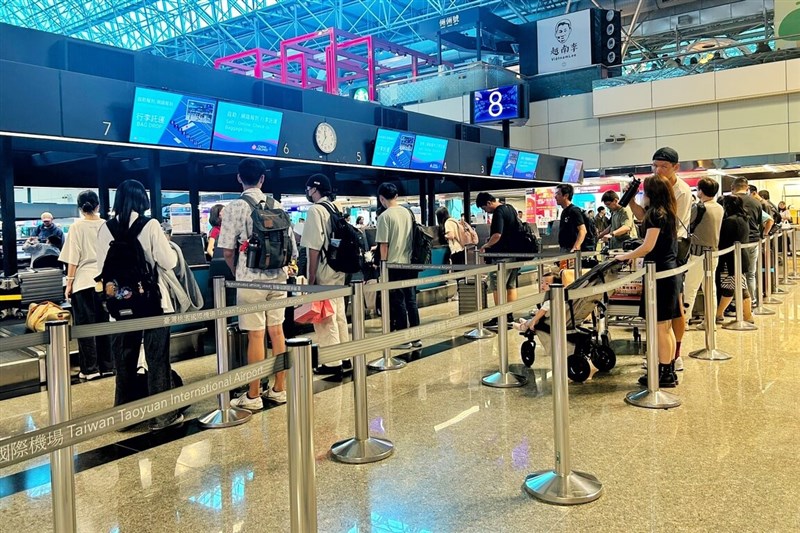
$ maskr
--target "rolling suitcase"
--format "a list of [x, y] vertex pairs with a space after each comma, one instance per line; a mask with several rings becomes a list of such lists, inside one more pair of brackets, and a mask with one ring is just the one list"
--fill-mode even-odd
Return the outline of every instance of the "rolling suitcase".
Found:
[[56, 268], [44, 268], [41, 269], [22, 271], [18, 273], [19, 282], [22, 298], [21, 297], [20, 307], [26, 310], [30, 303], [38, 303], [44, 301], [51, 301], [57, 303], [64, 302], [63, 270]]
[[[477, 311], [477, 296], [474, 277], [458, 281], [458, 299], [459, 315]], [[482, 280], [481, 284], [482, 302], [482, 309], [486, 309], [487, 286], [486, 281]]]

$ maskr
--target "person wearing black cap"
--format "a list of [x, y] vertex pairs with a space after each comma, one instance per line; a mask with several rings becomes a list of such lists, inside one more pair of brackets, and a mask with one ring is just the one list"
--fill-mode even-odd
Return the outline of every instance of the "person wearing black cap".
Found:
[[[306, 183], [305, 198], [313, 204], [307, 212], [300, 245], [306, 248], [307, 256], [307, 276], [309, 285], [345, 285], [346, 274], [333, 269], [327, 262], [325, 253], [331, 245], [330, 241], [333, 230], [330, 209], [341, 215], [339, 208], [333, 204], [334, 197], [330, 181], [327, 176], [318, 173], [310, 176]], [[346, 318], [344, 297], [330, 299], [333, 309], [333, 315], [318, 323], [313, 323], [317, 344], [321, 347], [344, 343], [350, 340]], [[343, 370], [342, 362], [331, 365], [320, 365], [314, 371], [319, 374], [341, 374]]]
[[[676, 150], [670, 147], [662, 147], [655, 152], [652, 158], [652, 167], [654, 174], [667, 180], [671, 187], [677, 205], [677, 238], [687, 238], [691, 217], [692, 194], [689, 185], [677, 176], [679, 168], [679, 156]], [[675, 369], [679, 371], [683, 369], [683, 361], [680, 354], [682, 340], [686, 327], [684, 306], [680, 305], [681, 316], [673, 320], [672, 324], [676, 340]], [[645, 215], [645, 209], [633, 200], [629, 205], [637, 219], [642, 220]], [[681, 289], [680, 300], [683, 303], [683, 293]]]

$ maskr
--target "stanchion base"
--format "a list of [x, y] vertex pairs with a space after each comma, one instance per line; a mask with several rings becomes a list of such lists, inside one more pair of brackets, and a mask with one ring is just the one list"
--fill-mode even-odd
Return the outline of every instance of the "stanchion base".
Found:
[[[788, 292], [780, 287], [773, 287], [773, 293], [786, 294], [784, 293]], [[780, 285], [780, 281], [778, 284]]]
[[524, 490], [530, 495], [546, 502], [561, 505], [572, 505], [588, 503], [598, 499], [603, 491], [603, 486], [595, 476], [583, 472], [571, 471], [565, 476], [560, 476], [553, 470], [535, 472], [527, 476], [523, 485]]
[[722, 328], [727, 330], [742, 331], [753, 331], [758, 329], [757, 326], [746, 321], [741, 321], [737, 322], [735, 321], [724, 325], [723, 324]]
[[464, 337], [473, 340], [477, 340], [495, 337], [496, 333], [489, 330], [485, 328], [476, 328], [465, 333], [464, 332]]
[[509, 372], [503, 373], [498, 371], [483, 378], [481, 381], [483, 385], [496, 388], [511, 388], [524, 386], [528, 381], [527, 377]]
[[333, 444], [331, 448], [331, 456], [339, 462], [351, 464], [365, 464], [379, 461], [388, 457], [393, 454], [394, 445], [388, 440], [370, 437], [365, 440], [359, 440], [355, 438], [346, 439]]
[[789, 278], [785, 280], [780, 282], [780, 285], [789, 286], [798, 284], [791, 278], [791, 276], [790, 275]]
[[677, 407], [681, 405], [681, 400], [676, 396], [661, 390], [655, 391], [650, 391], [646, 389], [641, 391], [631, 392], [626, 395], [625, 401], [631, 405], [639, 407], [654, 409], [667, 409]]
[[[762, 305], [759, 305], [759, 306], [753, 309], [752, 312], [753, 315], [774, 315], [777, 313], [776, 312], [767, 308]], [[766, 302], [761, 302], [764, 303]]]
[[406, 365], [406, 363], [400, 359], [395, 357], [391, 357], [387, 359], [382, 357], [368, 363], [367, 367], [374, 370], [383, 371], [394, 370], [404, 368]]
[[728, 360], [732, 358], [731, 355], [723, 351], [716, 349], [708, 350], [710, 349], [701, 349], [689, 353], [690, 357], [697, 359], [714, 361], [715, 360]]
[[243, 409], [230, 407], [225, 409], [218, 409], [212, 412], [198, 418], [198, 422], [202, 427], [211, 429], [218, 428], [225, 428], [243, 424], [247, 422], [251, 419], [252, 415], [250, 411]]

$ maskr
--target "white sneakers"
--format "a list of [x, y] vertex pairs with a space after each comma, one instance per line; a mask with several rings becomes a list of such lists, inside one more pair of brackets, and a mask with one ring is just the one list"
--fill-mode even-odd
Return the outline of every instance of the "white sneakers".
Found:
[[101, 374], [98, 372], [90, 374], [85, 374], [79, 371], [78, 378], [83, 380], [90, 381], [101, 377]]
[[263, 410], [264, 407], [262, 398], [260, 396], [256, 398], [249, 398], [246, 392], [238, 397], [230, 401], [230, 406], [236, 408], [245, 409], [253, 412]]
[[683, 356], [676, 358], [674, 362], [674, 370], [677, 371], [684, 371], [684, 367]]
[[286, 391], [276, 391], [271, 387], [267, 389], [266, 397], [267, 399], [279, 404], [285, 404], [287, 401], [287, 395]]

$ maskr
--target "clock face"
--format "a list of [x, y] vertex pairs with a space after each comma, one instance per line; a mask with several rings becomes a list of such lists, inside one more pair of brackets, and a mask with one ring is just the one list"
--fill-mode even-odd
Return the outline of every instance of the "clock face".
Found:
[[323, 122], [318, 125], [315, 131], [315, 142], [318, 149], [325, 154], [330, 154], [335, 150], [337, 143], [337, 137], [336, 132], [332, 126], [328, 123]]

